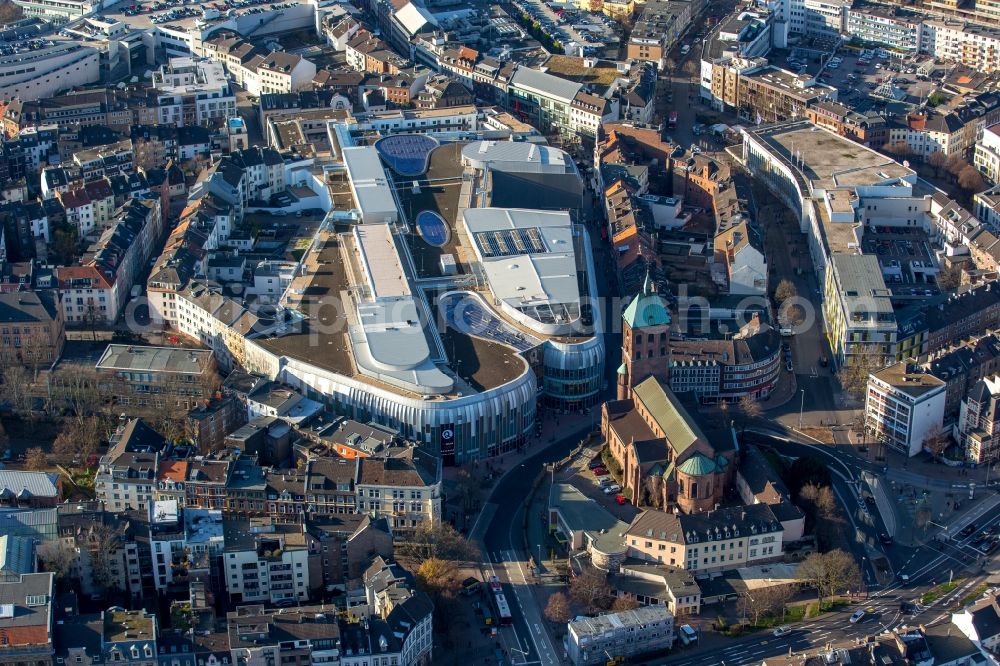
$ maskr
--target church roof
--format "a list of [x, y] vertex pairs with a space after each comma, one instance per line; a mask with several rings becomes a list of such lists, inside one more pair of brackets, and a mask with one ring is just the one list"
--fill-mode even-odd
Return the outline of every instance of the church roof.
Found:
[[682, 473], [689, 476], [703, 476], [713, 474], [718, 470], [716, 463], [710, 458], [699, 452], [697, 452], [677, 468]]
[[623, 314], [623, 321], [632, 329], [656, 326], [669, 325], [671, 318], [663, 301], [655, 291], [652, 286], [648, 270], [642, 291], [632, 301], [625, 310]]

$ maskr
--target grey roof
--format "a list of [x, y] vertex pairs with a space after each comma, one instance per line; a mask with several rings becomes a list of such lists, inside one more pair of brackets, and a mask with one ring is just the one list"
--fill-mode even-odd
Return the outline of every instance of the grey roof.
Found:
[[490, 169], [516, 173], [576, 174], [576, 168], [570, 156], [564, 151], [560, 149], [528, 142], [498, 141], [487, 140], [472, 142], [462, 148], [462, 157], [474, 165], [489, 164]]
[[594, 500], [586, 496], [572, 485], [561, 483], [557, 483], [550, 488], [549, 505], [549, 510], [558, 510], [567, 527], [573, 532], [584, 531], [598, 533], [604, 530], [611, 530], [620, 522]]
[[[0, 615], [0, 630], [9, 638], [11, 646], [49, 642], [51, 622], [51, 603], [54, 590], [54, 578], [52, 572], [26, 574], [0, 582], [0, 607], [12, 607], [10, 617]], [[30, 627], [44, 627], [45, 634], [23, 632], [26, 640], [19, 642], [18, 634], [23, 630]]]
[[65, 619], [54, 628], [54, 645], [57, 657], [67, 657], [67, 648], [83, 648], [89, 657], [100, 657], [102, 650], [104, 625], [102, 615], [96, 614], [76, 615]]
[[10, 493], [15, 497], [58, 497], [59, 491], [56, 483], [60, 475], [52, 473], [24, 471], [2, 470], [0, 474], [0, 496]]
[[35, 541], [32, 537], [3, 534], [0, 538], [0, 574], [19, 574], [32, 573], [35, 568]]
[[57, 317], [57, 308], [53, 295], [46, 292], [16, 292], [0, 294], [0, 323], [30, 323], [54, 321]]
[[512, 77], [510, 85], [534, 92], [547, 97], [560, 99], [567, 103], [571, 102], [582, 88], [582, 84], [573, 82], [553, 75], [523, 66], [519, 66]]
[[875, 255], [856, 255], [834, 254], [831, 259], [838, 277], [839, 286], [850, 311], [858, 311], [890, 316], [886, 323], [894, 324], [892, 317], [893, 310], [890, 299], [890, 293], [885, 285], [878, 259]]
[[979, 640], [982, 641], [1000, 635], [1000, 610], [997, 606], [995, 597], [988, 600], [984, 605], [970, 609], [972, 617], [972, 622]]
[[210, 364], [213, 352], [206, 350], [148, 346], [139, 346], [110, 344], [95, 367], [105, 370], [139, 370], [155, 372], [172, 372], [188, 374], [202, 374]]
[[968, 663], [972, 664], [981, 663], [992, 663], [972, 641], [956, 627], [951, 623], [946, 622], [935, 625], [927, 626], [924, 630], [924, 637], [926, 646], [934, 660], [934, 663], [942, 664], [955, 663], [964, 658], [969, 659]]
[[754, 533], [762, 534], [779, 531], [783, 529], [768, 504], [754, 504], [740, 507], [727, 508], [696, 514], [674, 514], [662, 511], [648, 510], [636, 516], [627, 533], [633, 536], [643, 536], [678, 543], [693, 543], [702, 541], [704, 533], [723, 534], [735, 528], [740, 534], [747, 535]]

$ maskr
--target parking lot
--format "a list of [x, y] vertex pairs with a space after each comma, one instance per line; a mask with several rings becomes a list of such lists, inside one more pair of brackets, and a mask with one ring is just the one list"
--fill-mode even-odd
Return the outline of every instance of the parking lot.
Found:
[[867, 228], [862, 241], [862, 248], [865, 253], [876, 255], [882, 268], [886, 284], [892, 291], [894, 297], [904, 298], [933, 296], [940, 293], [934, 282], [936, 263], [926, 235], [919, 229], [875, 226]]
[[521, 0], [514, 5], [530, 16], [532, 20], [537, 21], [545, 32], [563, 44], [575, 42], [596, 54], [606, 46], [617, 44], [620, 40], [619, 33], [621, 28], [613, 20], [602, 14], [592, 14], [575, 9], [568, 5], [564, 8], [553, 9], [543, 0]]
[[113, 8], [101, 12], [103, 17], [124, 22], [133, 28], [147, 29], [154, 25], [167, 25], [178, 28], [188, 28], [203, 17], [203, 10], [208, 10], [209, 20], [226, 18], [227, 12], [232, 12], [231, 16], [263, 12], [297, 4], [293, 2], [274, 3], [270, 0], [220, 0], [216, 2], [200, 2], [196, 0], [158, 0], [154, 2], [136, 2], [132, 0], [126, 0]]
[[[620, 491], [604, 492], [605, 487], [616, 484], [610, 473], [595, 473], [589, 466], [600, 462], [600, 457], [586, 458], [577, 461], [571, 469], [573, 474], [567, 481], [587, 496], [593, 499], [610, 513], [623, 522], [630, 522], [639, 511], [631, 503], [622, 496]], [[602, 465], [600, 469], [606, 472], [608, 471]]]
[[918, 104], [938, 88], [938, 83], [918, 74], [917, 63], [911, 60], [892, 57], [887, 53], [866, 53], [850, 49], [840, 49], [825, 65], [818, 77], [818, 81], [837, 88], [840, 92], [839, 101], [862, 113], [873, 108], [877, 110], [895, 104]]

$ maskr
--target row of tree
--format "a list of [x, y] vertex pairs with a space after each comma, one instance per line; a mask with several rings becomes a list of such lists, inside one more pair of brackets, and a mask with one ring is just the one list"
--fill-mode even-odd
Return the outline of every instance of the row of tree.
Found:
[[[940, 176], [943, 172], [950, 176], [955, 183], [969, 194], [981, 191], [985, 188], [985, 182], [979, 171], [971, 165], [960, 154], [946, 155], [938, 150], [928, 155], [926, 162], [935, 170], [935, 175]], [[917, 156], [907, 142], [901, 140], [882, 145], [881, 150], [900, 160], [904, 160]]]
[[[610, 610], [616, 612], [637, 608], [640, 604], [632, 597], [615, 597], [605, 575], [596, 569], [588, 568], [570, 581], [568, 592], [556, 592], [550, 595], [544, 611], [545, 618], [561, 627], [573, 617], [572, 604], [589, 614]], [[841, 549], [836, 549], [823, 553], [812, 553], [799, 565], [798, 574], [801, 583], [816, 590], [820, 608], [829, 597], [851, 590], [858, 590], [862, 580], [860, 570], [852, 557]], [[794, 585], [771, 585], [746, 592], [738, 598], [736, 610], [738, 615], [759, 626], [761, 617], [783, 615], [796, 590]]]

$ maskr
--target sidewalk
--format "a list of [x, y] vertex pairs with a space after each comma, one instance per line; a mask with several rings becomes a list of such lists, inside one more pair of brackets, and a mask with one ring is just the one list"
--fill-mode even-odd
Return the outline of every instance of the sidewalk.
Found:
[[[543, 419], [541, 435], [529, 437], [524, 446], [519, 450], [505, 453], [493, 458], [488, 458], [460, 466], [445, 467], [442, 472], [442, 485], [446, 499], [442, 518], [464, 534], [474, 525], [492, 489], [501, 478], [528, 458], [568, 434], [594, 423], [594, 428], [599, 427], [599, 406], [591, 407], [590, 414], [555, 414], [547, 412]], [[477, 490], [470, 499], [469, 511], [464, 507], [459, 485], [464, 472], [468, 472]]]
[[[916, 546], [927, 542], [945, 525], [954, 526], [966, 516], [981, 510], [985, 500], [996, 501], [995, 491], [986, 488], [985, 483], [988, 473], [991, 478], [991, 487], [997, 475], [984, 468], [953, 467], [934, 462], [925, 454], [910, 458], [897, 451], [886, 449], [884, 462], [875, 459], [880, 445], [868, 443], [868, 452], [858, 453], [856, 446], [860, 441], [852, 430], [848, 435], [852, 454], [862, 460], [868, 472], [874, 474], [881, 484], [895, 521], [894, 539], [903, 545]], [[969, 483], [975, 483], [974, 498], [969, 497]]]
[[[524, 538], [524, 545], [534, 562], [532, 591], [539, 609], [544, 612], [550, 596], [557, 592], [568, 592], [564, 579], [568, 574], [567, 548], [558, 543], [549, 531], [548, 514], [547, 510], [551, 481], [548, 476], [537, 488], [526, 508]], [[581, 460], [589, 460], [599, 453], [604, 444], [602, 440], [597, 440], [585, 448], [574, 460], [574, 464], [556, 473], [557, 481]], [[546, 619], [543, 623], [553, 645], [559, 648], [562, 646], [562, 637]]]

